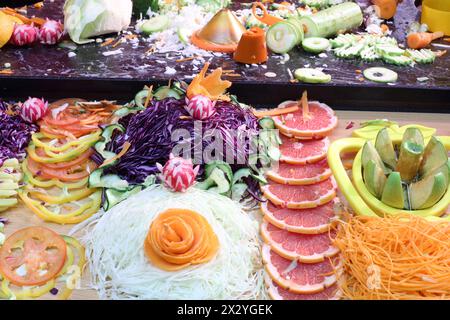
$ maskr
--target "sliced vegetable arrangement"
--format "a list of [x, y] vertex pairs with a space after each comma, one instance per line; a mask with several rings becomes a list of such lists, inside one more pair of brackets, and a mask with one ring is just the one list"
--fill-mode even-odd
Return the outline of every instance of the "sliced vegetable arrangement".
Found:
[[97, 164], [89, 158], [93, 155], [92, 148], [100, 138], [101, 132], [99, 126], [112, 120], [113, 114], [119, 107], [109, 102], [97, 102], [91, 103], [80, 101], [76, 99], [64, 99], [50, 105], [49, 110], [39, 122], [40, 132], [33, 134], [31, 142], [27, 149], [28, 157], [23, 163], [25, 187], [18, 193], [26, 205], [37, 215], [44, 220], [64, 224], [71, 224], [81, 222], [97, 212], [100, 207], [102, 199], [102, 191], [98, 189], [89, 187], [89, 176], [97, 168]]
[[0, 295], [8, 299], [32, 299], [41, 297], [49, 293], [56, 296], [60, 299], [68, 299], [80, 281], [85, 262], [85, 254], [84, 249], [76, 239], [66, 236], [62, 236], [45, 227], [29, 227], [17, 231], [7, 238], [0, 249], [0, 274], [1, 280]]

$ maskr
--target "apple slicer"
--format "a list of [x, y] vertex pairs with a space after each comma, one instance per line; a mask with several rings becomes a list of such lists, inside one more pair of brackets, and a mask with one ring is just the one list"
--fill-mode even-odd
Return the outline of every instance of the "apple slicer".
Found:
[[[427, 209], [413, 210], [398, 209], [387, 205], [382, 202], [370, 193], [363, 180], [361, 159], [363, 146], [367, 140], [375, 141], [378, 131], [386, 127], [393, 143], [398, 145], [401, 141], [404, 133], [407, 128], [412, 127], [418, 128], [422, 133], [426, 144], [435, 133], [436, 129], [413, 124], [401, 127], [394, 123], [381, 120], [375, 120], [370, 124], [354, 131], [351, 138], [344, 138], [334, 141], [331, 145], [328, 151], [328, 162], [341, 192], [345, 197], [353, 211], [358, 215], [375, 216], [393, 215], [406, 213], [434, 219], [443, 215], [450, 204], [450, 187], [448, 187], [446, 192], [440, 200], [433, 206]], [[341, 157], [344, 153], [356, 153], [352, 167], [351, 179], [348, 175]], [[450, 136], [437, 136], [449, 152], [450, 149]], [[444, 219], [450, 220], [450, 216]]]

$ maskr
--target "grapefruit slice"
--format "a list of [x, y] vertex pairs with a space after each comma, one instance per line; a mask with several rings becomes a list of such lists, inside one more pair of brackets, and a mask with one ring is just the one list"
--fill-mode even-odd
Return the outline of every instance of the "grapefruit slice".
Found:
[[330, 202], [336, 195], [337, 186], [333, 177], [328, 178], [328, 179], [312, 185], [285, 185], [271, 182], [261, 187], [261, 189], [265, 197], [270, 200], [274, 204], [286, 208], [296, 209], [313, 208]]
[[291, 164], [304, 165], [302, 164], [313, 163], [318, 162], [326, 157], [330, 142], [328, 138], [317, 140], [299, 140], [294, 138], [290, 138], [280, 135], [282, 143], [279, 148], [281, 153], [280, 161], [285, 162]]
[[265, 282], [266, 289], [269, 296], [273, 300], [337, 300], [341, 298], [341, 293], [339, 289], [337, 283], [331, 286], [320, 292], [305, 294], [299, 294], [291, 292], [283, 288], [275, 283], [266, 273], [264, 278]]
[[285, 163], [279, 163], [277, 170], [271, 170], [267, 172], [267, 177], [271, 180], [277, 182], [281, 184], [300, 185], [307, 185], [316, 183], [320, 182], [329, 178], [332, 174], [331, 170], [328, 165], [326, 159], [320, 161], [312, 164], [308, 164], [301, 166], [293, 164]]
[[291, 292], [303, 294], [308, 293], [314, 293], [322, 291], [326, 288], [334, 284], [337, 280], [335, 272], [335, 268], [340, 268], [338, 258], [330, 259], [325, 259], [324, 261], [316, 263], [304, 263], [293, 260], [286, 259], [274, 252], [268, 245], [264, 245], [262, 249], [262, 257], [266, 272], [267, 272], [275, 283], [285, 289]]
[[278, 207], [269, 202], [262, 202], [260, 206], [264, 215], [264, 219], [275, 226], [281, 229], [296, 233], [315, 234], [327, 232], [331, 227], [333, 223], [338, 219], [334, 207], [339, 201], [337, 197], [334, 200], [324, 205], [314, 208], [298, 210]]
[[[295, 112], [283, 115], [273, 117], [276, 127], [283, 133], [294, 136], [301, 137], [315, 137], [315, 138], [328, 136], [337, 125], [338, 121], [334, 111], [327, 105], [316, 101], [311, 101], [309, 104], [309, 117], [306, 119], [303, 118], [303, 111], [301, 107]], [[286, 101], [279, 105], [279, 107], [288, 107], [297, 105], [298, 101]]]
[[306, 263], [314, 263], [322, 261], [326, 258], [335, 255], [340, 251], [332, 245], [332, 240], [336, 236], [336, 232], [333, 230], [329, 232], [318, 234], [305, 234], [295, 233], [284, 230], [264, 221], [261, 226], [261, 235], [265, 243], [269, 245], [273, 251], [287, 259], [300, 261]]

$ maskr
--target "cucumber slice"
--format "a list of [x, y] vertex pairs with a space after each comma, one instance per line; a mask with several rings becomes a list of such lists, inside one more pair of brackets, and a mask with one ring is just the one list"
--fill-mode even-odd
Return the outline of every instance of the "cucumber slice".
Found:
[[379, 56], [381, 55], [378, 55], [374, 47], [372, 46], [365, 46], [361, 51], [359, 55], [360, 55], [361, 59], [365, 61], [370, 62], [374, 61], [382, 57]]
[[230, 182], [233, 181], [233, 173], [231, 167], [228, 163], [218, 160], [216, 160], [206, 164], [205, 169], [205, 176], [209, 178], [212, 172], [217, 168], [224, 172], [226, 176]]
[[413, 61], [418, 63], [423, 64], [433, 63], [435, 59], [436, 55], [435, 54], [432, 50], [428, 49], [415, 50], [411, 49], [407, 49], [406, 51], [406, 55], [412, 59]]
[[331, 75], [326, 74], [323, 72], [319, 70], [311, 68], [300, 68], [295, 70], [294, 74], [296, 79], [303, 82], [308, 83], [327, 83], [331, 81]]
[[101, 188], [99, 187], [114, 189], [121, 191], [126, 191], [129, 187], [128, 181], [122, 179], [117, 175], [109, 174], [102, 176], [103, 172], [103, 169], [97, 169], [90, 175], [89, 180], [89, 187], [96, 188]]
[[372, 67], [374, 68], [369, 68], [364, 70], [363, 74], [366, 79], [376, 82], [384, 83], [388, 83], [397, 81], [398, 77], [398, 75], [396, 72], [386, 68], [378, 67]]
[[113, 189], [107, 189], [105, 192], [105, 201], [103, 205], [103, 210], [107, 211], [119, 203], [133, 195], [138, 193], [142, 190], [142, 186], [138, 186], [128, 191], [121, 191]]
[[[215, 183], [217, 187], [216, 192], [221, 194], [225, 193], [229, 191], [231, 186], [230, 182], [226, 179], [225, 172], [221, 170], [218, 168], [214, 168], [214, 169], [211, 173], [208, 179], [212, 179]], [[208, 189], [211, 190], [211, 189], [212, 188]]]
[[145, 107], [144, 105], [149, 93], [149, 91], [148, 89], [144, 89], [140, 91], [135, 95], [134, 101], [137, 107], [140, 108], [145, 109]]
[[377, 53], [383, 57], [388, 56], [399, 56], [404, 54], [405, 50], [398, 47], [399, 46], [392, 45], [386, 44], [388, 45], [382, 44], [378, 45], [376, 45], [376, 49]]
[[243, 168], [236, 171], [233, 176], [233, 182], [232, 180], [233, 185], [238, 183], [241, 182], [243, 178], [251, 176], [251, 170], [248, 168]]
[[188, 29], [179, 27], [177, 30], [177, 34], [180, 41], [185, 45], [190, 43], [190, 39], [191, 33]]
[[335, 54], [340, 58], [349, 59], [357, 57], [363, 49], [365, 44], [361, 43], [357, 43], [349, 47], [342, 47], [335, 49], [334, 50]]
[[302, 41], [298, 37], [298, 33], [295, 29], [295, 26], [291, 23], [284, 21], [275, 24], [270, 27], [267, 32], [266, 37], [267, 45], [269, 49], [273, 52], [278, 53], [286, 53], [293, 49], [293, 48]]
[[340, 34], [335, 38], [330, 40], [330, 45], [331, 43], [332, 48], [347, 47], [352, 45], [357, 42], [358, 38], [356, 35], [352, 34]]
[[264, 117], [259, 120], [259, 125], [264, 129], [275, 129], [275, 125], [274, 120], [270, 117]]
[[324, 38], [316, 37], [311, 37], [303, 40], [302, 45], [303, 49], [308, 52], [315, 53], [320, 53], [324, 51], [330, 47], [330, 43], [328, 39]]
[[413, 64], [414, 62], [411, 58], [401, 55], [403, 56], [384, 56], [382, 57], [385, 62], [387, 63], [396, 65], [401, 66], [407, 66]]
[[146, 21], [141, 25], [141, 29], [143, 33], [149, 35], [153, 33], [162, 31], [168, 28], [169, 24], [170, 24], [170, 20], [167, 16], [161, 15], [150, 19]]
[[236, 201], [240, 201], [245, 193], [248, 187], [247, 186], [245, 183], [238, 183], [234, 185], [233, 185], [231, 189], [231, 196], [232, 200]]
[[214, 186], [215, 186], [215, 181], [213, 179], [209, 178], [207, 178], [207, 179], [203, 181], [196, 184], [195, 187], [202, 190], [207, 190]]
[[158, 88], [154, 94], [154, 98], [158, 100], [162, 100], [169, 97], [177, 99], [181, 99], [181, 95], [177, 91], [173, 89], [168, 86], [163, 86], [159, 88]]
[[118, 124], [114, 124], [107, 126], [103, 131], [101, 137], [102, 137], [102, 141], [97, 142], [94, 146], [95, 150], [105, 159], [110, 159], [117, 155], [113, 152], [107, 151], [105, 150], [106, 146], [111, 140], [112, 135], [115, 130], [119, 130], [121, 133], [125, 133], [125, 129], [122, 125]]

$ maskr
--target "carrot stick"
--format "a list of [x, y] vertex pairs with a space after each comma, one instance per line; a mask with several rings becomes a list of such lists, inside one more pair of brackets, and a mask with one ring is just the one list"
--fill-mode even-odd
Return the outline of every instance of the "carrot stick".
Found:
[[276, 116], [297, 111], [299, 108], [299, 106], [293, 106], [289, 107], [283, 108], [278, 108], [266, 111], [258, 111], [254, 110], [253, 113], [257, 118], [259, 118], [271, 116]]
[[152, 90], [153, 86], [151, 85], [148, 90], [148, 92], [147, 97], [145, 102], [144, 107], [147, 108], [151, 98], [152, 98]]
[[408, 46], [413, 49], [418, 49], [423, 48], [427, 46], [434, 40], [440, 38], [444, 36], [444, 32], [438, 31], [440, 32], [428, 33], [426, 32], [412, 33], [408, 35], [407, 40]]
[[307, 92], [306, 89], [303, 93], [300, 101], [302, 105], [302, 112], [303, 120], [306, 121], [307, 121], [312, 118], [311, 117], [309, 111], [309, 105], [307, 96]]
[[98, 168], [101, 168], [113, 162], [118, 159], [119, 159], [128, 151], [131, 146], [131, 144], [127, 141], [126, 141], [123, 146], [121, 151], [115, 156], [109, 159], [104, 161], [103, 164]]

